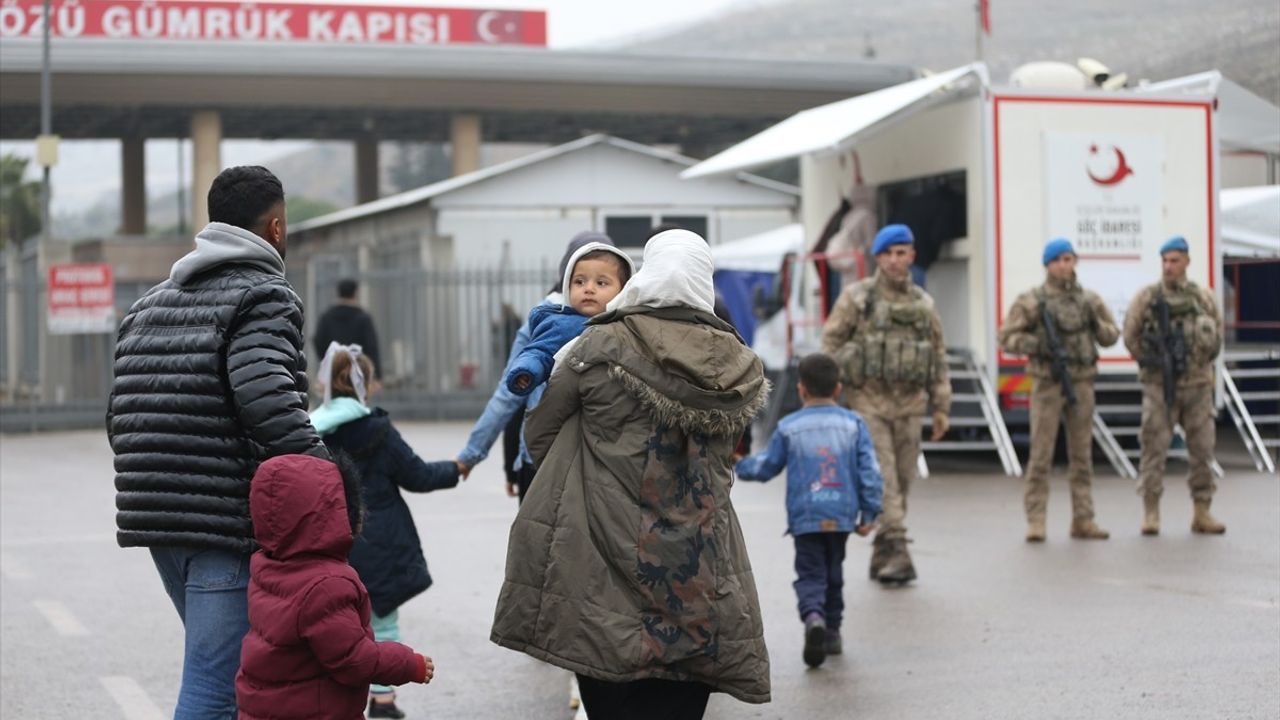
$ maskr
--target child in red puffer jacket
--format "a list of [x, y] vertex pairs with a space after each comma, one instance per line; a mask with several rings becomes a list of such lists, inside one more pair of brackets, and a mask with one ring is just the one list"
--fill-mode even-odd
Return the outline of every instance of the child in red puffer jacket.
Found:
[[250, 629], [242, 642], [241, 667], [235, 679], [240, 720], [361, 720], [371, 682], [392, 685], [429, 682], [435, 671], [430, 659], [397, 642], [375, 642], [370, 623], [371, 606], [368, 593], [347, 558], [363, 517], [356, 474], [331, 462], [306, 455], [287, 455], [269, 459], [255, 472], [250, 493], [250, 512], [260, 549], [251, 557], [248, 602]]

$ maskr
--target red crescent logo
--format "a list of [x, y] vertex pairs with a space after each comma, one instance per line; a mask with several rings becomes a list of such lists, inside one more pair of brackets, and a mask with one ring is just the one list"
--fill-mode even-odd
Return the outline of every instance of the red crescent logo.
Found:
[[[1113, 146], [1113, 150], [1116, 156], [1117, 162], [1116, 168], [1114, 172], [1110, 177], [1102, 178], [1096, 177], [1090, 169], [1086, 166], [1086, 172], [1091, 180], [1096, 184], [1102, 186], [1110, 186], [1117, 185], [1128, 176], [1134, 174], [1133, 169], [1127, 165], [1126, 159], [1122, 151], [1117, 147]], [[1091, 154], [1097, 154], [1097, 145], [1090, 147]]]

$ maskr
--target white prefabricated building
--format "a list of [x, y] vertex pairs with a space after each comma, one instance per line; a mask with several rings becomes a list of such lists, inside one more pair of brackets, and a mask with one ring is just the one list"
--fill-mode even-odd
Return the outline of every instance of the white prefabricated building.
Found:
[[524, 316], [546, 293], [568, 240], [583, 230], [603, 231], [639, 259], [651, 227], [672, 223], [701, 233], [712, 246], [796, 222], [800, 190], [790, 185], [743, 173], [690, 182], [678, 176], [697, 161], [675, 153], [598, 133], [484, 169], [302, 222], [290, 228], [290, 278], [315, 318], [334, 300], [337, 281], [348, 276], [362, 279], [359, 300], [375, 317], [387, 383], [410, 392], [471, 394], [493, 386], [509, 345], [498, 328]]

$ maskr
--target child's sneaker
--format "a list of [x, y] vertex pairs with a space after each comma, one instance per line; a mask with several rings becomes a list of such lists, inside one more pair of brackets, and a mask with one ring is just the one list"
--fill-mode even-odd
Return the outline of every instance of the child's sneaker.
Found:
[[824, 662], [826, 653], [825, 647], [826, 627], [823, 616], [815, 612], [808, 615], [805, 620], [805, 638], [803, 654], [803, 660], [808, 666], [816, 668]]
[[387, 702], [379, 702], [371, 699], [367, 713], [367, 717], [371, 719], [378, 718], [391, 718], [397, 720], [402, 720], [407, 715], [396, 706], [394, 700]]
[[838, 655], [842, 654], [842, 640], [839, 629], [835, 628], [826, 629], [824, 648], [826, 655]]

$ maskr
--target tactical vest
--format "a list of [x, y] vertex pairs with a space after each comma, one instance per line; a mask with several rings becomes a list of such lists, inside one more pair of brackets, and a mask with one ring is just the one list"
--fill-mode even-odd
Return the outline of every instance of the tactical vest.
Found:
[[[1202, 307], [1196, 287], [1188, 282], [1184, 288], [1170, 292], [1161, 285], [1153, 295], [1151, 303], [1143, 319], [1141, 339], [1143, 356], [1139, 358], [1140, 366], [1161, 368], [1160, 354], [1168, 343], [1186, 357], [1177, 359], [1193, 366], [1208, 364], [1215, 356], [1222, 342], [1215, 318]], [[1162, 297], [1169, 306], [1169, 337], [1161, 331], [1159, 303]]]
[[860, 387], [869, 382], [878, 381], [911, 390], [926, 388], [934, 377], [934, 350], [931, 338], [931, 311], [922, 291], [913, 285], [910, 300], [903, 302], [889, 302], [880, 297], [873, 286], [867, 294], [862, 317], [853, 337], [837, 353], [836, 361], [841, 365], [847, 383], [852, 387]]
[[[1080, 367], [1090, 367], [1095, 365], [1099, 356], [1093, 331], [1094, 317], [1084, 292], [1078, 290], [1050, 296], [1038, 289], [1035, 294], [1041, 308], [1046, 309], [1053, 320], [1058, 337], [1070, 365]], [[1038, 358], [1052, 364], [1053, 358], [1047, 329], [1044, 324], [1042, 313], [1038, 320], [1036, 334], [1040, 340]]]

